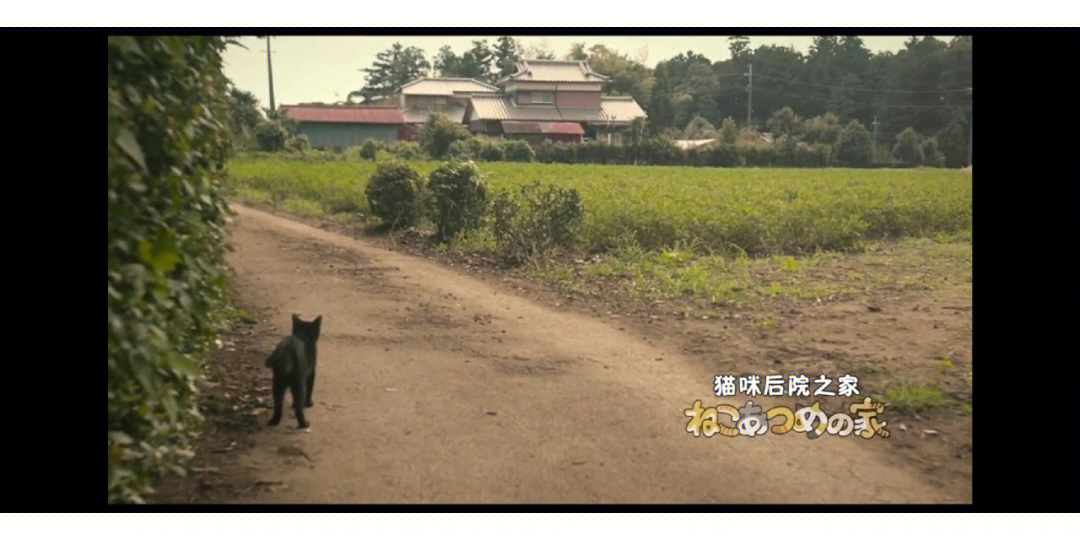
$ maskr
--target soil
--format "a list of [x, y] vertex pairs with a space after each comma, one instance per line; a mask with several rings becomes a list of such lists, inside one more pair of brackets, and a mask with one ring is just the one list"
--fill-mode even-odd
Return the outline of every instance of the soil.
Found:
[[[628, 305], [561, 292], [503, 271], [450, 256], [420, 257], [391, 243], [324, 230], [260, 210], [234, 205], [238, 213], [230, 227], [232, 281], [237, 303], [259, 319], [226, 337], [208, 376], [209, 429], [196, 443], [195, 474], [159, 481], [156, 500], [164, 502], [671, 502], [778, 503], [971, 502], [971, 417], [950, 410], [884, 415], [890, 438], [785, 435], [697, 438], [687, 433], [684, 411], [697, 399], [707, 406], [725, 402], [712, 391], [716, 374], [767, 374], [918, 373], [933, 369], [928, 359], [944, 348], [971, 350], [970, 298], [883, 291], [851, 301], [730, 309], [711, 319], [688, 316], [674, 304]], [[270, 373], [262, 362], [289, 327], [292, 312], [306, 319], [323, 316], [313, 406], [305, 413], [312, 427], [300, 431], [288, 405], [280, 426], [268, 427]], [[822, 408], [833, 413], [851, 399], [822, 401]], [[794, 405], [791, 399], [762, 399], [759, 405]], [[962, 384], [949, 393], [970, 392]]]

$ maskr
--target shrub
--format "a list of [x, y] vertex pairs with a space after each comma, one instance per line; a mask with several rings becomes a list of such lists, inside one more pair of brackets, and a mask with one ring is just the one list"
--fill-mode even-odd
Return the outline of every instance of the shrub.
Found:
[[784, 136], [792, 138], [796, 138], [801, 130], [802, 120], [790, 107], [785, 107], [774, 112], [767, 123], [767, 127], [774, 137], [778, 138]]
[[411, 226], [419, 214], [417, 201], [422, 185], [422, 179], [416, 171], [399, 160], [392, 159], [379, 163], [369, 181], [365, 190], [371, 212], [393, 228]]
[[488, 161], [502, 161], [504, 157], [502, 143], [500, 140], [487, 137], [482, 137], [480, 141], [478, 156], [481, 160]]
[[573, 162], [573, 151], [568, 145], [551, 141], [546, 139], [536, 149], [536, 153], [537, 161], [544, 163], [569, 163]]
[[437, 233], [436, 237], [441, 241], [447, 241], [460, 231], [477, 227], [489, 201], [487, 189], [474, 162], [451, 161], [440, 166], [431, 173], [429, 182], [430, 196], [430, 209]]
[[907, 165], [912, 166], [921, 165], [924, 160], [924, 156], [918, 134], [913, 128], [909, 127], [899, 133], [896, 138], [896, 144], [893, 148], [893, 155], [901, 162]]
[[799, 167], [826, 167], [830, 165], [831, 151], [831, 146], [824, 144], [808, 144], [805, 142], [800, 142], [795, 146], [794, 159], [794, 166]]
[[537, 183], [522, 185], [516, 198], [506, 191], [501, 192], [493, 201], [493, 233], [502, 257], [509, 262], [520, 263], [538, 254], [545, 253], [557, 246], [568, 246], [573, 242], [583, 211], [580, 195], [576, 189], [568, 189], [553, 185]]
[[827, 113], [808, 120], [802, 125], [802, 140], [810, 144], [826, 144], [833, 145], [838, 141], [841, 130], [839, 119], [834, 113]]
[[840, 132], [837, 142], [836, 159], [849, 166], [864, 166], [870, 163], [872, 156], [872, 141], [869, 133], [862, 124], [857, 121], [852, 121]]
[[934, 167], [943, 167], [945, 164], [945, 158], [938, 148], [938, 143], [936, 137], [930, 137], [923, 140], [922, 145], [922, 149], [924, 157], [924, 163], [929, 166]]
[[375, 159], [380, 148], [381, 144], [373, 140], [368, 139], [360, 146], [359, 155], [362, 159], [373, 160]]
[[479, 155], [481, 148], [481, 143], [477, 137], [468, 137], [470, 138], [455, 140], [450, 146], [446, 157], [452, 160], [467, 161], [479, 159]]
[[503, 142], [504, 156], [507, 161], [520, 162], [532, 162], [536, 158], [536, 154], [530, 145], [525, 141], [517, 139], [510, 139]]
[[311, 148], [310, 141], [306, 134], [299, 134], [301, 135], [292, 136], [287, 139], [285, 143], [285, 149], [291, 152], [303, 152]]
[[734, 145], [736, 143], [738, 135], [738, 130], [735, 122], [731, 117], [727, 117], [723, 122], [721, 128], [721, 142], [724, 144]]
[[431, 115], [419, 134], [420, 143], [426, 153], [434, 159], [444, 159], [447, 155], [450, 145], [457, 140], [466, 139], [470, 137], [468, 130], [460, 124], [451, 121], [443, 115], [435, 113]]
[[424, 160], [427, 156], [419, 143], [412, 141], [396, 141], [389, 147], [389, 151], [396, 157], [401, 160], [411, 161]]
[[255, 136], [259, 149], [266, 152], [275, 152], [285, 149], [285, 145], [290, 136], [287, 130], [277, 121], [264, 121], [257, 125], [255, 131]]
[[108, 502], [142, 502], [153, 478], [167, 471], [182, 472], [192, 454], [189, 443], [200, 422], [196, 382], [201, 375], [200, 362], [208, 350], [224, 306], [224, 229], [227, 206], [222, 194], [223, 164], [230, 146], [229, 130], [222, 122], [227, 79], [220, 73], [226, 40], [219, 37], [173, 36], [108, 36]]

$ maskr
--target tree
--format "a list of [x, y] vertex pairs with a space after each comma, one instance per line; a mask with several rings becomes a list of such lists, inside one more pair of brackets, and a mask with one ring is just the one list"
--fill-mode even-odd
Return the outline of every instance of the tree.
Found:
[[584, 42], [576, 42], [571, 44], [570, 50], [565, 57], [566, 60], [579, 61], [584, 61], [589, 59], [589, 55], [586, 51]]
[[749, 38], [746, 36], [730, 36], [728, 39], [729, 45], [729, 49], [732, 59], [739, 59], [741, 58], [750, 51], [749, 42]]
[[918, 134], [913, 128], [909, 127], [899, 133], [896, 138], [896, 143], [893, 149], [893, 156], [898, 159], [904, 164], [914, 166], [921, 165], [924, 160], [924, 155], [922, 145]]
[[691, 140], [712, 139], [717, 138], [717, 133], [713, 125], [701, 116], [695, 116], [682, 132], [683, 138]]
[[348, 94], [349, 101], [358, 96], [367, 102], [392, 95], [399, 88], [406, 83], [426, 75], [431, 67], [422, 50], [414, 46], [406, 47], [396, 42], [391, 48], [378, 53], [372, 67], [364, 68], [366, 82], [364, 87]]
[[443, 115], [436, 113], [431, 115], [422, 130], [419, 137], [421, 145], [428, 155], [435, 159], [443, 159], [447, 154], [451, 144], [455, 141], [469, 138], [469, 131], [460, 124], [451, 121]]
[[937, 136], [941, 152], [945, 156], [945, 167], [956, 168], [962, 167], [967, 164], [968, 121], [963, 111], [958, 108], [954, 110], [950, 122]]
[[851, 122], [840, 132], [837, 143], [837, 159], [850, 166], [865, 166], [872, 160], [872, 141], [869, 133], [862, 124], [856, 120]]
[[628, 56], [610, 49], [598, 43], [589, 49], [588, 66], [594, 71], [609, 77], [611, 81], [606, 87], [612, 94], [630, 95], [639, 103], [647, 103], [651, 95], [652, 87], [656, 83], [651, 70]]
[[499, 37], [493, 50], [495, 66], [497, 71], [493, 76], [497, 80], [510, 76], [516, 71], [518, 62], [522, 59], [522, 49], [519, 43], [510, 36]]
[[810, 144], [827, 144], [832, 145], [836, 143], [842, 129], [839, 121], [839, 117], [832, 113], [826, 113], [823, 115], [817, 116], [805, 122], [802, 129], [802, 140]]
[[767, 127], [775, 139], [782, 136], [796, 137], [801, 128], [802, 119], [798, 117], [790, 107], [785, 107], [773, 113], [767, 123]]
[[738, 130], [735, 122], [730, 116], [724, 119], [721, 127], [722, 141], [724, 145], [732, 145], [736, 143], [738, 134]]

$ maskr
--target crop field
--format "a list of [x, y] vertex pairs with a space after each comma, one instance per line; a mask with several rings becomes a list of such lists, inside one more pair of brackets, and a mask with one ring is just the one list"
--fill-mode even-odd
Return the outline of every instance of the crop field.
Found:
[[[593, 254], [632, 244], [648, 251], [676, 248], [698, 254], [732, 253], [805, 255], [820, 251], [861, 251], [866, 241], [887, 238], [969, 236], [972, 219], [972, 182], [970, 173], [940, 169], [878, 170], [856, 169], [772, 169], [581, 165], [492, 162], [479, 165], [493, 192], [537, 181], [579, 190], [586, 210], [580, 232], [582, 250]], [[249, 202], [268, 203], [306, 215], [367, 212], [364, 188], [375, 166], [373, 161], [305, 161], [297, 158], [248, 156], [232, 160], [228, 167], [235, 197]], [[415, 162], [411, 165], [424, 176], [438, 165], [434, 162]]]
[[[838, 354], [840, 359], [869, 358], [857, 367], [866, 373], [868, 384], [900, 408], [949, 407], [958, 404], [966, 411], [971, 372], [970, 323], [957, 311], [943, 320], [934, 310], [970, 309], [972, 272], [972, 175], [965, 171], [926, 168], [901, 170], [705, 168], [480, 162], [479, 167], [493, 193], [536, 182], [578, 189], [585, 209], [576, 244], [505, 271], [530, 279], [556, 293], [554, 303], [583, 299], [601, 314], [644, 312], [651, 320], [720, 321], [721, 328], [740, 318], [762, 343], [798, 342], [854, 332], [851, 349]], [[376, 223], [369, 213], [363, 190], [376, 165], [371, 161], [247, 155], [229, 161], [229, 188], [234, 199], [300, 216], [364, 225]], [[473, 266], [477, 260], [495, 261], [497, 250], [489, 224], [454, 239], [448, 245], [420, 242], [425, 253], [441, 253]], [[426, 177], [439, 163], [420, 160], [409, 164]], [[875, 328], [877, 338], [866, 337], [859, 328]], [[823, 322], [810, 323], [807, 313], [820, 313]], [[883, 312], [891, 314], [881, 319], [854, 319]], [[828, 326], [834, 316], [846, 321], [841, 327]], [[396, 240], [415, 243], [415, 233]], [[418, 227], [423, 233], [432, 226], [423, 222]], [[876, 358], [882, 350], [894, 356]]]

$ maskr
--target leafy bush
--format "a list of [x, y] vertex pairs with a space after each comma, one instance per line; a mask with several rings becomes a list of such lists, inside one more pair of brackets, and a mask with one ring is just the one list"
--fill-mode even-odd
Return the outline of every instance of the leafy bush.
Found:
[[563, 143], [558, 143], [545, 139], [536, 149], [536, 160], [543, 163], [571, 163], [573, 160], [573, 153], [569, 146]]
[[520, 263], [538, 254], [546, 253], [556, 246], [568, 246], [572, 243], [583, 212], [583, 208], [580, 195], [576, 189], [536, 183], [519, 186], [519, 195], [515, 198], [507, 191], [500, 192], [493, 202], [493, 233], [502, 256], [507, 261]]
[[479, 138], [479, 149], [478, 156], [481, 160], [488, 161], [502, 161], [504, 157], [502, 143], [500, 140], [487, 137]]
[[842, 129], [839, 122], [839, 118], [833, 113], [827, 113], [805, 121], [802, 127], [802, 141], [811, 144], [824, 144], [833, 145], [838, 141], [840, 133]]
[[223, 124], [227, 81], [220, 71], [226, 40], [219, 37], [109, 36], [108, 45], [108, 502], [142, 502], [153, 478], [167, 471], [182, 473], [192, 454], [189, 444], [200, 421], [196, 383], [201, 374], [200, 362], [208, 350], [224, 306], [223, 237], [227, 206], [221, 191], [222, 167], [230, 145], [229, 129]]
[[836, 146], [836, 159], [849, 166], [864, 166], [871, 162], [872, 155], [872, 141], [869, 133], [862, 124], [857, 121], [852, 121], [840, 132]]
[[390, 152], [399, 159], [408, 161], [425, 160], [427, 156], [419, 143], [412, 141], [395, 141], [389, 148]]
[[393, 228], [413, 225], [419, 213], [417, 200], [422, 187], [422, 178], [417, 172], [399, 160], [388, 160], [379, 163], [365, 190], [371, 212]]
[[938, 148], [938, 143], [936, 137], [930, 137], [922, 140], [922, 149], [924, 157], [924, 163], [929, 166], [934, 167], [943, 167], [945, 164], [945, 158]]
[[380, 143], [370, 139], [368, 139], [360, 146], [359, 155], [362, 159], [373, 160], [376, 158], [378, 152], [383, 145]]
[[255, 129], [255, 136], [259, 149], [266, 152], [275, 152], [285, 149], [286, 143], [290, 138], [290, 134], [280, 122], [276, 121], [264, 121], [257, 125]]
[[904, 164], [912, 166], [922, 165], [924, 157], [919, 135], [913, 128], [909, 127], [899, 133], [896, 138], [896, 144], [893, 149], [893, 155]]
[[287, 139], [285, 145], [285, 149], [291, 152], [303, 152], [311, 148], [310, 141], [306, 134], [299, 134], [301, 135], [292, 136]]
[[447, 154], [447, 158], [452, 160], [467, 161], [479, 159], [479, 155], [481, 148], [481, 144], [478, 137], [468, 137], [470, 138], [455, 140], [450, 146]]
[[443, 115], [435, 113], [431, 115], [421, 131], [419, 137], [422, 148], [432, 159], [444, 159], [447, 155], [451, 144], [455, 141], [469, 138], [470, 134], [464, 126], [450, 120]]
[[536, 158], [536, 154], [530, 145], [525, 140], [509, 139], [503, 143], [504, 154], [506, 161], [521, 162], [531, 162]]
[[447, 241], [460, 231], [477, 227], [489, 201], [487, 189], [474, 162], [451, 161], [440, 166], [431, 173], [429, 183], [432, 220], [436, 227], [437, 237], [440, 241]]

